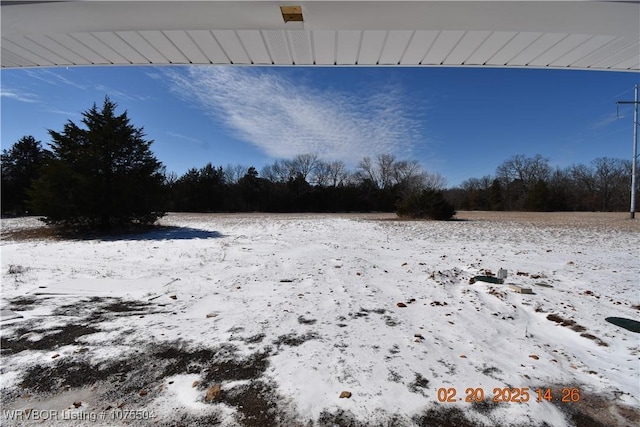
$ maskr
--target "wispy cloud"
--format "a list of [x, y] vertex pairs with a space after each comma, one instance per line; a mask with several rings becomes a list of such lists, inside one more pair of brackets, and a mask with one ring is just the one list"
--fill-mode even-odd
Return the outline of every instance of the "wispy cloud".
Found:
[[63, 110], [52, 108], [48, 109], [44, 111], [51, 113], [63, 115], [69, 117], [67, 116], [76, 117], [80, 117], [82, 113]]
[[133, 93], [128, 93], [111, 88], [102, 84], [95, 85], [95, 90], [105, 93], [108, 97], [128, 101], [147, 101], [152, 98], [145, 96], [137, 95]]
[[421, 140], [418, 117], [408, 106], [404, 100], [402, 91], [398, 86], [386, 85], [376, 87], [367, 92], [352, 93], [333, 89], [321, 91], [305, 83], [288, 80], [281, 74], [270, 71], [215, 67], [208, 68], [192, 67], [185, 70], [168, 72], [173, 91], [184, 99], [195, 103], [236, 132], [239, 137], [257, 146], [270, 156], [277, 158], [289, 158], [302, 153], [315, 153], [326, 159], [340, 159], [352, 165], [367, 154], [391, 153], [406, 157]]
[[187, 136], [179, 133], [171, 132], [167, 132], [168, 135], [173, 137], [176, 138], [180, 139], [199, 145], [205, 145], [204, 142], [198, 139]]
[[60, 86], [69, 86], [73, 87], [77, 89], [83, 90], [87, 89], [87, 86], [83, 84], [69, 79], [62, 75], [63, 71], [54, 71], [46, 69], [39, 69], [37, 70], [26, 70], [27, 75], [33, 78], [41, 81], [51, 85]]
[[19, 90], [2, 87], [0, 90], [0, 97], [16, 100], [21, 102], [30, 103], [37, 103], [41, 102], [37, 95], [30, 93], [19, 91]]
[[625, 116], [611, 113], [606, 115], [602, 117], [597, 121], [591, 125], [591, 129], [600, 129], [606, 127], [610, 124], [615, 122], [619, 119], [624, 117]]

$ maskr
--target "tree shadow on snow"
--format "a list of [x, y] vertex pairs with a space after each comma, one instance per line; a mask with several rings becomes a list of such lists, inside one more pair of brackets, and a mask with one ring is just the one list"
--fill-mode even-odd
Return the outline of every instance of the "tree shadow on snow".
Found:
[[90, 240], [113, 241], [146, 241], [208, 239], [226, 237], [219, 232], [187, 227], [155, 225], [136, 225], [121, 228], [115, 228], [109, 231], [102, 231], [83, 228], [67, 228], [60, 226], [45, 226], [34, 228], [4, 232], [1, 235], [1, 240], [12, 240], [16, 241], [29, 240], [64, 240], [79, 241]]
[[144, 232], [139, 232], [132, 234], [125, 234], [102, 236], [100, 240], [109, 241], [142, 241], [165, 240], [182, 240], [205, 239], [221, 238], [225, 236], [219, 232], [199, 229], [189, 227], [167, 226], [155, 226]]

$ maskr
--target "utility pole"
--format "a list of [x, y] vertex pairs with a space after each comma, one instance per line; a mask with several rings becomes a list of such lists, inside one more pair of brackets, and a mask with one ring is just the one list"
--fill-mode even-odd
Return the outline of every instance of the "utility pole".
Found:
[[633, 148], [632, 169], [631, 192], [630, 219], [635, 219], [636, 201], [636, 189], [637, 167], [637, 161], [638, 155], [637, 151], [638, 139], [638, 126], [640, 125], [638, 121], [638, 92], [640, 85], [635, 85], [635, 91], [634, 101], [618, 101], [617, 104], [634, 104], [634, 117]]

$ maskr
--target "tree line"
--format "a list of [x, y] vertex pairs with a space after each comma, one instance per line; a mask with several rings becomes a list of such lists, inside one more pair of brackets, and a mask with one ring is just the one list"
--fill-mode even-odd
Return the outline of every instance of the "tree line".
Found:
[[424, 171], [416, 161], [397, 160], [394, 155], [386, 154], [363, 158], [355, 170], [349, 171], [343, 161], [324, 161], [314, 154], [300, 154], [291, 159], [282, 159], [265, 166], [259, 171], [254, 167], [235, 166], [215, 167], [210, 163], [201, 168], [192, 168], [180, 177], [169, 175], [166, 182], [169, 193], [169, 210], [199, 212], [228, 212], [251, 211], [278, 212], [336, 212], [355, 211], [359, 212], [380, 211], [392, 212], [396, 210], [398, 202], [409, 194], [427, 189], [439, 191], [443, 190], [445, 181], [441, 176]]
[[538, 154], [532, 157], [516, 155], [500, 164], [497, 168], [494, 176], [489, 175], [479, 178], [469, 178], [458, 187], [447, 190], [446, 198], [460, 210], [555, 211], [624, 211], [629, 210], [632, 169], [632, 161], [605, 157], [597, 158], [587, 164], [576, 164], [563, 168], [552, 168], [549, 163], [549, 159]]
[[150, 224], [169, 211], [210, 212], [241, 212], [252, 211], [275, 212], [397, 212], [400, 216], [439, 219], [451, 219], [456, 210], [601, 211], [624, 211], [630, 203], [631, 161], [607, 158], [594, 159], [589, 165], [578, 164], [563, 169], [551, 167], [548, 159], [538, 155], [531, 157], [517, 155], [498, 165], [495, 175], [468, 179], [458, 187], [446, 189], [446, 181], [440, 174], [424, 171], [417, 161], [398, 159], [392, 154], [365, 156], [352, 171], [341, 161], [324, 161], [314, 154], [300, 154], [291, 159], [279, 159], [258, 171], [254, 166], [230, 165], [225, 167], [208, 164], [200, 168], [191, 168], [181, 176], [167, 172], [151, 151], [152, 141], [146, 140], [143, 129], [132, 126], [126, 112], [116, 115], [116, 104], [106, 98], [101, 109], [94, 105], [82, 114], [81, 127], [69, 120], [60, 131], [49, 130], [51, 141], [48, 148], [31, 136], [25, 136], [1, 154], [2, 177], [1, 206], [3, 215], [43, 214], [48, 223], [104, 228], [131, 223]]
[[26, 136], [1, 153], [2, 177], [2, 215], [42, 214], [48, 224], [109, 230], [115, 226], [152, 223], [169, 211], [214, 212], [243, 212], [247, 211], [290, 212], [397, 211], [401, 216], [448, 219], [455, 214], [454, 208], [445, 200], [443, 190], [445, 182], [441, 175], [425, 172], [416, 161], [399, 160], [389, 154], [362, 158], [356, 170], [350, 172], [342, 161], [325, 162], [314, 154], [302, 154], [290, 159], [278, 160], [259, 171], [254, 167], [205, 165], [201, 168], [191, 168], [181, 176], [167, 172], [151, 151], [152, 141], [146, 140], [143, 129], [132, 126], [126, 112], [116, 115], [116, 104], [106, 98], [101, 109], [94, 105], [82, 114], [81, 126], [69, 120], [61, 131], [48, 130], [51, 140], [48, 148], [31, 136]]

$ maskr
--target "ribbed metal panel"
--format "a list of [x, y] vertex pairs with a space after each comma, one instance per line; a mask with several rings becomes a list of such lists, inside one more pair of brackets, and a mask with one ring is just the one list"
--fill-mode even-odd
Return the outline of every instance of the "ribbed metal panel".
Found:
[[587, 35], [577, 35], [569, 35], [556, 44], [534, 60], [530, 61], [529, 64], [535, 66], [547, 66], [588, 40], [591, 37]]
[[498, 65], [511, 65], [510, 61], [521, 53], [525, 49], [543, 35], [540, 33], [525, 32], [516, 34], [506, 45], [490, 58], [483, 62], [483, 64]]
[[113, 32], [95, 32], [91, 34], [105, 45], [114, 50], [128, 62], [132, 64], [138, 64], [151, 63], [147, 58], [125, 41]]
[[234, 30], [214, 30], [212, 33], [220, 45], [233, 64], [250, 64], [251, 62], [238, 36]]
[[77, 41], [98, 54], [102, 59], [97, 63], [126, 64], [132, 63], [112, 48], [103, 42], [91, 33], [73, 33], [69, 35], [77, 40]]
[[454, 49], [465, 33], [464, 31], [442, 31], [440, 33], [423, 59], [421, 63], [424, 64], [442, 64], [453, 49]]
[[264, 40], [261, 32], [257, 30], [238, 30], [237, 34], [240, 40], [249, 56], [251, 63], [256, 64], [272, 64], [272, 60]]
[[57, 42], [66, 47], [73, 52], [87, 60], [89, 64], [107, 64], [110, 62], [105, 58], [79, 41], [67, 34], [52, 34], [50, 37]]
[[488, 59], [494, 56], [510, 42], [517, 34], [516, 32], [506, 31], [493, 31], [487, 38], [465, 62], [465, 64], [476, 65], [481, 65], [486, 63]]
[[168, 61], [173, 64], [184, 64], [189, 62], [187, 58], [169, 39], [162, 31], [140, 31], [139, 33], [156, 51], [161, 52]]
[[124, 41], [137, 51], [149, 62], [155, 64], [168, 64], [169, 60], [166, 58], [136, 31], [120, 31], [115, 33]]
[[371, 30], [363, 32], [361, 47], [357, 59], [357, 63], [363, 65], [372, 65], [377, 64], [384, 46], [388, 32], [380, 30]]
[[621, 62], [617, 64], [614, 64], [612, 68], [617, 69], [625, 70], [640, 69], [640, 55], [631, 58], [627, 60]]
[[557, 33], [551, 33], [549, 34], [544, 34], [537, 39], [530, 45], [509, 61], [510, 65], [524, 66], [542, 55], [568, 36], [567, 34]]
[[313, 61], [311, 45], [309, 34], [307, 31], [299, 30], [290, 30], [286, 32], [289, 39], [289, 46], [291, 46], [293, 60], [296, 65], [309, 65], [313, 64]]
[[6, 44], [8, 48], [15, 51], [14, 49], [20, 49], [20, 52], [16, 51], [16, 52], [23, 56], [28, 57], [25, 55], [33, 55], [29, 59], [33, 61], [37, 58], [41, 58], [50, 64], [55, 65], [71, 65], [70, 61], [43, 47], [23, 36], [14, 36], [4, 41], [3, 45]]
[[610, 56], [603, 60], [595, 63], [591, 66], [594, 68], [611, 68], [617, 64], [621, 62], [625, 62], [634, 59], [638, 58], [640, 54], [640, 50], [638, 44], [635, 44], [624, 49], [615, 54]]
[[187, 32], [180, 30], [171, 30], [167, 31], [162, 31], [165, 35], [188, 60], [190, 63], [197, 64], [206, 64], [211, 62], [208, 59], [188, 34]]
[[445, 64], [458, 65], [464, 64], [467, 60], [489, 36], [492, 33], [488, 31], [468, 31], [446, 57], [444, 61]]
[[229, 57], [228, 57], [210, 31], [206, 30], [192, 30], [187, 33], [205, 56], [210, 63], [217, 64], [226, 64], [230, 63]]
[[414, 32], [405, 30], [390, 30], [384, 46], [380, 55], [379, 64], [387, 64], [396, 65], [400, 63], [400, 61], [406, 50]]
[[291, 56], [284, 31], [280, 30], [266, 30], [262, 32], [264, 33], [271, 56], [275, 64], [280, 65], [290, 65], [294, 63]]
[[601, 48], [615, 39], [615, 36], [593, 36], [588, 40], [552, 63], [551, 66], [562, 67], [567, 67], [582, 59]]
[[362, 31], [356, 30], [339, 30], [337, 36], [338, 41], [337, 46], [336, 61], [338, 65], [351, 65], [356, 64], [360, 48], [362, 36]]
[[322, 65], [331, 65], [335, 64], [336, 58], [336, 31], [332, 30], [314, 30], [312, 34], [313, 47], [315, 63]]
[[632, 45], [635, 42], [624, 37], [619, 37], [608, 43], [599, 49], [573, 64], [575, 67], [584, 68], [592, 67], [596, 64], [605, 61], [606, 59]]
[[61, 58], [63, 58], [71, 64], [78, 65], [90, 64], [90, 61], [78, 54], [62, 44], [47, 36], [34, 34], [29, 36], [31, 40]]
[[25, 66], [26, 63], [28, 67], [29, 66], [36, 66], [36, 63], [29, 61], [25, 58], [15, 54], [9, 51], [3, 47], [0, 51], [0, 57], [4, 66], [5, 62], [11, 66]]
[[331, 2], [302, 1], [303, 21], [284, 23], [278, 2], [267, 0], [263, 2], [216, 1], [196, 2], [2, 2], [1, 67], [21, 67], [117, 64], [199, 64], [320, 65], [487, 66], [635, 70], [640, 69], [640, 5], [636, 2], [601, 1], [585, 2], [451, 2], [433, 1], [399, 2], [384, 1], [366, 2], [347, 1]]
[[404, 55], [400, 60], [400, 64], [407, 65], [416, 65], [420, 64], [422, 60], [439, 34], [439, 31], [425, 31], [421, 30], [415, 32], [408, 46]]

